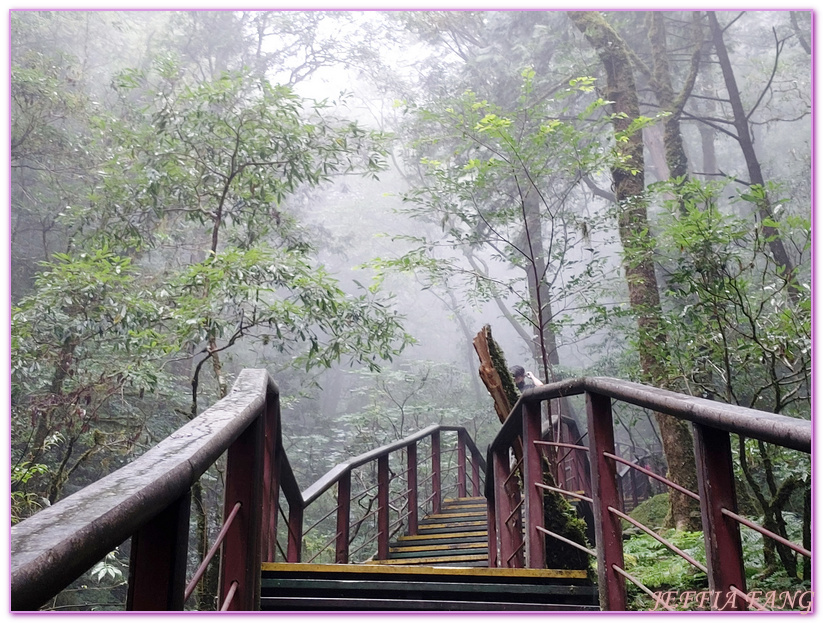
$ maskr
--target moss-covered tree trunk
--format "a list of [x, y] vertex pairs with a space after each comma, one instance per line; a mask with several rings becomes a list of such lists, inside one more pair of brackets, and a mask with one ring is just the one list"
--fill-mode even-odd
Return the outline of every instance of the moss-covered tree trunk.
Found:
[[647, 15], [647, 25], [653, 60], [653, 74], [652, 83], [661, 111], [669, 114], [665, 121], [663, 138], [668, 169], [670, 177], [679, 180], [681, 184], [688, 179], [688, 161], [683, 142], [680, 124], [683, 107], [694, 86], [698, 71], [701, 53], [702, 37], [699, 12], [694, 12], [692, 32], [693, 40], [693, 49], [689, 73], [680, 92], [675, 96], [669, 64], [669, 56], [665, 24], [665, 13], [660, 11], [649, 11]]
[[492, 337], [490, 326], [486, 324], [474, 338], [473, 345], [480, 361], [479, 375], [493, 400], [495, 411], [501, 423], [505, 422], [513, 406], [517, 400], [517, 391], [501, 350], [497, 346]]
[[[653, 260], [654, 242], [649, 233], [646, 203], [642, 136], [638, 131], [616, 142], [620, 163], [611, 169], [615, 196], [619, 208], [618, 231], [624, 249], [623, 265], [628, 287], [630, 305], [637, 318], [639, 356], [643, 382], [664, 387], [666, 379], [664, 352], [666, 336], [660, 322], [660, 301]], [[600, 13], [593, 11], [570, 11], [568, 15], [599, 55], [607, 77], [604, 98], [612, 102], [612, 109], [615, 114], [613, 125], [615, 133], [625, 133], [632, 122], [640, 116], [638, 97], [628, 47]], [[685, 422], [662, 414], [655, 414], [668, 466], [669, 477], [678, 484], [693, 491], [697, 489], [696, 469], [691, 434]], [[700, 529], [699, 512], [692, 499], [674, 490], [670, 497], [671, 509], [670, 524], [681, 529]]]
[[[481, 363], [480, 376], [492, 396], [499, 419], [504, 422], [518, 398], [518, 393], [502, 350], [493, 339], [490, 327], [486, 324], [474, 339], [473, 343]], [[544, 524], [547, 529], [583, 546], [587, 546], [585, 522], [577, 517], [573, 508], [563, 496], [551, 491], [543, 491]], [[547, 568], [558, 569], [589, 569], [588, 555], [581, 550], [546, 535], [545, 541]], [[550, 459], [544, 458], [542, 478], [545, 485], [556, 486]], [[522, 486], [522, 474], [518, 469], [518, 477], [510, 479], [507, 495], [517, 496], [517, 488]], [[517, 464], [522, 464], [522, 447], [518, 439], [513, 450]]]

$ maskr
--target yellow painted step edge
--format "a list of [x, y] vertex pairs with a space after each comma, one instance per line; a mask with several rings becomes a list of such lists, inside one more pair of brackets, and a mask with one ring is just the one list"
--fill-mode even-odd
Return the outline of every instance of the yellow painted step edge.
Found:
[[446, 539], [465, 538], [479, 537], [480, 538], [488, 538], [488, 533], [486, 529], [481, 531], [473, 531], [458, 533], [453, 532], [425, 535], [403, 535], [397, 538], [397, 543], [401, 542], [423, 540]]
[[463, 528], [475, 526], [478, 527], [487, 527], [487, 521], [470, 521], [466, 522], [462, 522], [427, 524], [419, 524], [419, 530], [439, 529], [446, 528]]
[[487, 560], [488, 556], [485, 554], [472, 554], [470, 555], [461, 555], [438, 557], [432, 557], [410, 558], [381, 560], [367, 561], [366, 565], [402, 565], [434, 563], [450, 563], [471, 562]]
[[477, 542], [436, 545], [422, 545], [418, 546], [410, 545], [406, 546], [390, 547], [389, 549], [390, 553], [395, 553], [421, 551], [443, 551], [463, 549], [476, 549], [480, 547], [489, 547], [486, 541]]
[[485, 513], [475, 513], [468, 512], [464, 513], [442, 513], [426, 515], [425, 520], [432, 520], [451, 519], [455, 518], [476, 517], [485, 517]]
[[489, 577], [501, 576], [508, 577], [525, 577], [583, 579], [587, 578], [587, 572], [583, 570], [531, 569], [516, 568], [458, 567], [406, 566], [401, 565], [383, 566], [375, 564], [337, 564], [264, 562], [261, 566], [262, 571], [298, 572], [310, 572], [319, 573], [331, 571], [337, 573], [367, 573], [421, 575], [463, 575]]

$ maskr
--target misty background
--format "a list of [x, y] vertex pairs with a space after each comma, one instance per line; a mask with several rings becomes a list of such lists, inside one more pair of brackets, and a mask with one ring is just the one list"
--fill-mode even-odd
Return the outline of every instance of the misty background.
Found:
[[[437, 423], [466, 426], [483, 450], [500, 428], [470, 340], [487, 324], [510, 365], [520, 364], [545, 381], [587, 375], [644, 379], [611, 172], [618, 157], [603, 68], [592, 45], [563, 11], [39, 11], [15, 10], [10, 15], [11, 84], [10, 287], [12, 310], [12, 467], [46, 466], [21, 484], [13, 512], [21, 519], [131, 460], [219, 398], [243, 368], [266, 368], [282, 390], [284, 444], [302, 488], [344, 459]], [[811, 14], [807, 11], [717, 12], [769, 202], [768, 219], [739, 136], [707, 20], [688, 11], [665, 12], [668, 68], [657, 67], [650, 16], [641, 11], [603, 13], [634, 53], [642, 128], [649, 223], [662, 299], [660, 317], [669, 339], [669, 386], [679, 391], [810, 418]], [[692, 80], [679, 120], [688, 180], [703, 185], [685, 201], [670, 169], [664, 135], [668, 115], [657, 71], [667, 72], [675, 95]], [[734, 320], [713, 309], [693, 276], [721, 254], [745, 300]], [[618, 435], [660, 455], [660, 435], [648, 414], [626, 413]], [[704, 214], [710, 205], [719, 215], [708, 254], [684, 223], [687, 210]], [[776, 268], [760, 226], [778, 223], [793, 270]], [[540, 199], [517, 186], [503, 163], [524, 172]], [[258, 150], [237, 168], [233, 140]], [[534, 295], [543, 291], [543, 331], [536, 329]], [[260, 274], [273, 258], [282, 258], [282, 275]], [[799, 304], [786, 280], [790, 271], [800, 284]], [[298, 164], [265, 164], [261, 153]], [[274, 123], [285, 141], [267, 144]], [[528, 275], [541, 260], [539, 284]]]

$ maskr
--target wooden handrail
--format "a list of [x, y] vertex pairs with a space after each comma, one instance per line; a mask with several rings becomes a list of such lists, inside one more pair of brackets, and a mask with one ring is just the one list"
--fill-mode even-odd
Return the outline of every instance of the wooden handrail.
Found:
[[598, 394], [696, 423], [808, 453], [811, 452], [812, 429], [810, 421], [690, 396], [637, 383], [606, 377], [581, 377], [543, 385], [525, 390], [515, 405], [492, 444], [493, 449], [509, 444], [519, 435], [522, 428], [522, 408], [525, 403], [536, 403], [555, 398], [577, 395], [587, 392]]
[[263, 412], [268, 394], [278, 395], [277, 387], [264, 370], [243, 370], [228, 395], [131, 463], [12, 527], [10, 545], [11, 610], [37, 609], [161, 512], [187, 493], [197, 480]]
[[[369, 451], [335, 466], [304, 491], [302, 497], [304, 507], [310, 504], [336, 483], [343, 474], [393, 452], [403, 449], [416, 442], [426, 438], [438, 431], [453, 432], [465, 431], [464, 427], [454, 426], [432, 425], [402, 439]], [[471, 450], [473, 455], [479, 459], [482, 469], [486, 471], [486, 465], [472, 439], [466, 434], [467, 448]]]
[[[221, 554], [221, 602], [229, 608], [254, 609], [260, 583], [256, 573], [263, 551], [282, 549], [275, 535], [278, 514], [282, 514], [288, 529], [287, 560], [300, 561], [304, 508], [332, 486], [343, 482], [353, 469], [374, 460], [384, 465], [382, 496], [386, 497], [389, 453], [411, 447], [426, 437], [438, 438], [441, 431], [458, 432], [461, 447], [471, 455], [473, 475], [486, 467], [474, 443], [463, 427], [435, 425], [336, 466], [302, 493], [282, 445], [278, 389], [265, 370], [243, 370], [228, 395], [128, 465], [11, 528], [11, 608], [15, 611], [36, 610], [128, 538], [134, 536], [132, 551], [128, 608], [150, 610], [181, 609], [183, 604], [191, 485], [221, 456], [228, 451], [226, 479], [226, 516], [231, 516]], [[281, 492], [289, 506], [287, 519], [278, 501]], [[342, 513], [337, 524], [345, 524], [347, 533], [348, 519]], [[163, 568], [152, 570], [152, 561], [156, 561]], [[348, 548], [348, 538], [337, 546]]]
[[[625, 578], [636, 581], [623, 570], [621, 518], [651, 535], [684, 559], [707, 573], [712, 590], [746, 585], [739, 531], [729, 517], [750, 527], [810, 558], [811, 552], [747, 520], [733, 511], [736, 507], [730, 433], [810, 454], [812, 426], [810, 421], [717, 402], [611, 378], [591, 377], [566, 380], [532, 388], [523, 392], [488, 450], [488, 461], [494, 461], [495, 469], [487, 475], [485, 492], [490, 504], [494, 504], [496, 526], [490, 526], [490, 561], [495, 561], [498, 546], [501, 560], [512, 559], [522, 549], [527, 555], [514, 561], [518, 565], [539, 567], [545, 562], [541, 534], [546, 534], [541, 490], [565, 493], [561, 488], [544, 485], [538, 446], [559, 446], [586, 451], [582, 446], [540, 440], [541, 403], [559, 397], [586, 394], [589, 446], [590, 471], [592, 475], [592, 502], [597, 544], [598, 568], [601, 608], [608, 610], [626, 609]], [[612, 410], [612, 400], [627, 403], [690, 422], [693, 427], [699, 494], [687, 490], [643, 467], [616, 454]], [[699, 502], [705, 542], [707, 565], [702, 564], [620, 510], [622, 493], [615, 461], [656, 479]], [[510, 449], [523, 448], [522, 466], [511, 467]], [[507, 491], [506, 483], [516, 473], [523, 490]], [[519, 517], [526, 530], [506, 530], [506, 522]]]

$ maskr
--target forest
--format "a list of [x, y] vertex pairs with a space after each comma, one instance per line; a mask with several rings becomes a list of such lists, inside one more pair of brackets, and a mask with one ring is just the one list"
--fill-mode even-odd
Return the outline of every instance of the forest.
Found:
[[[285, 442], [299, 484], [305, 487], [343, 460], [436, 423], [465, 426], [483, 449], [501, 427], [480, 377], [472, 338], [488, 324], [510, 364], [520, 364], [545, 383], [581, 376], [608, 376], [806, 420], [811, 419], [812, 12], [808, 11], [304, 11], [300, 10], [82, 11], [11, 10], [10, 15], [10, 524], [14, 524], [125, 465], [227, 394], [240, 369], [265, 368], [281, 389]], [[811, 547], [811, 457], [744, 437], [733, 438], [740, 511], [777, 533]], [[697, 489], [690, 430], [683, 421], [639, 410], [616, 411], [620, 438], [686, 489]], [[50, 604], [52, 610], [121, 609], [129, 561], [125, 543]], [[756, 568], [751, 582], [765, 589], [809, 586], [810, 563], [754, 533], [744, 535], [744, 549]], [[644, 508], [688, 551], [703, 542], [692, 499], [675, 492]], [[706, 576], [655, 564], [654, 542], [637, 535], [629, 548], [637, 573], [653, 587], [698, 587]], [[222, 473], [219, 465], [204, 476], [193, 493], [200, 553], [219, 530]], [[198, 598], [200, 609], [209, 608], [208, 587]]]

